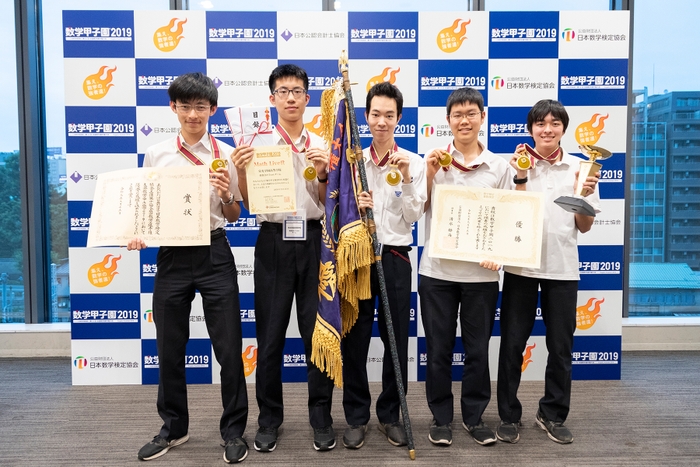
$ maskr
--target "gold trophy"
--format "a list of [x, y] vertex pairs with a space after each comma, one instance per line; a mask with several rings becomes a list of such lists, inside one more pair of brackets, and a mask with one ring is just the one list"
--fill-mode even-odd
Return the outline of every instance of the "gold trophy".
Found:
[[449, 167], [452, 161], [452, 157], [449, 153], [445, 152], [444, 151], [439, 160], [439, 165], [444, 168], [445, 167]]
[[[602, 165], [596, 160], [604, 160], [610, 157], [612, 153], [606, 149], [594, 145], [603, 133], [604, 121], [608, 116], [603, 116], [600, 114], [594, 114], [590, 121], [583, 123], [577, 127], [575, 134], [579, 147], [583, 154], [587, 156], [588, 160], [581, 161], [577, 183], [573, 196], [563, 196], [556, 199], [554, 202], [564, 209], [570, 212], [584, 214], [590, 216], [595, 217], [595, 211], [588, 202], [584, 199], [584, 184], [588, 176], [593, 176], [602, 169]], [[598, 126], [593, 125], [598, 119]]]
[[585, 145], [578, 146], [584, 154], [588, 157], [589, 161], [581, 161], [576, 188], [573, 196], [562, 196], [553, 201], [564, 209], [570, 212], [583, 214], [594, 217], [596, 216], [594, 208], [584, 199], [584, 183], [589, 176], [594, 176], [603, 166], [595, 160], [603, 160], [608, 158], [612, 155], [610, 151], [600, 147]]
[[[312, 182], [317, 176], [317, 172], [313, 164], [309, 159], [305, 159], [307, 160], [307, 165], [304, 171], [303, 175], [306, 180], [310, 182]], [[301, 152], [306, 152], [305, 150]]]
[[400, 183], [401, 179], [401, 175], [398, 169], [398, 164], [390, 164], [390, 170], [386, 177], [386, 182], [391, 186], [396, 186]]

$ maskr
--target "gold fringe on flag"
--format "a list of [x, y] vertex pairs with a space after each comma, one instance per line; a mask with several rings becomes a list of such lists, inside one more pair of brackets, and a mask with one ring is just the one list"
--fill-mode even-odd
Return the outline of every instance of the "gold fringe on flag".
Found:
[[324, 320], [317, 314], [315, 326], [312, 339], [312, 347], [311, 362], [317, 366], [321, 372], [325, 371], [334, 382], [335, 386], [339, 388], [343, 388], [342, 363], [342, 357], [340, 345], [340, 338], [334, 328]]
[[336, 248], [337, 276], [338, 289], [341, 299], [342, 337], [346, 335], [357, 320], [359, 309], [359, 300], [371, 298], [370, 268], [374, 260], [374, 253], [371, 239], [367, 227], [362, 221], [358, 220], [345, 226], [340, 232], [338, 244]]

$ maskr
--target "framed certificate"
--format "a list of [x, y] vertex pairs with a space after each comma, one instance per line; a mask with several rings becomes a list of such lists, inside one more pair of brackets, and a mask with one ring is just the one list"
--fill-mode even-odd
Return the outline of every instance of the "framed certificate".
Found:
[[535, 268], [539, 268], [541, 255], [544, 205], [544, 197], [542, 193], [521, 191], [490, 189], [462, 186], [436, 185], [431, 203], [432, 215], [429, 245], [429, 253], [431, 257], [474, 262], [489, 260], [499, 264]]
[[295, 180], [292, 153], [290, 145], [255, 147], [255, 153], [253, 158], [246, 168], [246, 173], [248, 193], [248, 206], [251, 214], [258, 214], [288, 212], [296, 211]]
[[148, 246], [182, 246], [210, 244], [210, 188], [208, 166], [193, 166], [186, 167], [160, 167], [127, 169], [100, 174], [97, 181], [90, 222], [87, 246], [122, 246], [135, 237], [143, 239]]

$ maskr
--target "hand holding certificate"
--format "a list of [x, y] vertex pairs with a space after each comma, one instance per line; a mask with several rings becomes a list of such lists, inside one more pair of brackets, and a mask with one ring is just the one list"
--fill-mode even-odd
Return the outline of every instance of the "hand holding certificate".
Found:
[[125, 245], [135, 237], [139, 237], [149, 246], [182, 246], [210, 244], [210, 209], [209, 198], [210, 188], [208, 166], [193, 165], [189, 167], [164, 167], [128, 169], [100, 174], [96, 187], [87, 242], [87, 247]]
[[542, 193], [491, 189], [461, 186], [436, 185], [432, 206], [433, 212], [429, 245], [429, 253], [431, 257], [476, 262], [491, 261], [501, 265], [509, 265], [534, 268], [539, 268], [542, 242], [544, 199]]

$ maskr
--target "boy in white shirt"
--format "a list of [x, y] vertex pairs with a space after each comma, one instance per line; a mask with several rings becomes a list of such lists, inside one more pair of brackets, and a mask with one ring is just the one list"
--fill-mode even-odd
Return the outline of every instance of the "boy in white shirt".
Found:
[[[442, 184], [506, 189], [510, 188], [508, 162], [485, 149], [477, 138], [485, 117], [483, 96], [473, 88], [462, 88], [452, 92], [447, 101], [447, 119], [454, 137], [453, 142], [446, 147], [436, 149], [425, 155], [428, 200], [425, 209], [426, 240], [419, 268], [419, 292], [423, 324], [426, 336], [427, 352], [426, 396], [434, 418], [430, 428], [429, 440], [436, 445], [448, 445], [452, 443], [453, 398], [452, 391], [452, 359], [457, 320], [460, 320], [462, 341], [465, 353], [461, 397], [462, 425], [478, 444], [487, 445], [497, 442], [493, 431], [484, 424], [481, 418], [490, 400], [491, 387], [488, 363], [488, 346], [494, 322], [499, 289], [498, 265], [486, 260], [480, 263], [432, 258], [429, 254], [430, 225], [432, 216], [431, 204], [433, 185]], [[453, 160], [447, 168], [440, 167], [440, 161], [446, 152]]]

